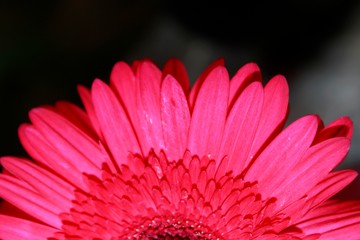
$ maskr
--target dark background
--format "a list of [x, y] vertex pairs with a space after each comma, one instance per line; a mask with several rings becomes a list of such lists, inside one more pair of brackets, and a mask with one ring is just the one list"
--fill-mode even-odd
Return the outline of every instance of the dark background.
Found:
[[32, 108], [42, 104], [53, 104], [57, 100], [66, 100], [81, 104], [75, 88], [78, 83], [89, 87], [95, 77], [107, 81], [113, 64], [119, 60], [131, 61], [145, 57], [151, 58], [161, 67], [168, 58], [176, 57], [183, 61], [188, 70], [190, 78], [194, 80], [208, 64], [223, 56], [231, 75], [244, 64], [253, 60], [260, 66], [265, 82], [272, 76], [279, 73], [286, 76], [290, 84], [291, 106], [290, 121], [310, 113], [318, 113], [327, 123], [345, 114], [352, 117], [356, 127], [351, 151], [344, 167], [359, 168], [359, 116], [360, 74], [357, 69], [360, 65], [360, 48], [359, 27], [360, 5], [358, 1], [329, 0], [278, 1], [220, 1], [213, 4], [206, 3], [200, 7], [196, 1], [119, 1], [79, 0], [77, 1], [46, 1], [37, 4], [32, 1], [0, 1], [0, 155], [26, 155], [17, 138], [17, 127], [22, 123], [28, 121], [27, 112]]

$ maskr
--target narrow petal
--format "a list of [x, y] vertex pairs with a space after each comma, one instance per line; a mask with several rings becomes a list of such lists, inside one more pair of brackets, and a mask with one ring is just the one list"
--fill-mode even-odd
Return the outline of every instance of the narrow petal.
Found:
[[62, 176], [73, 184], [73, 185], [85, 190], [88, 188], [86, 184], [82, 178], [82, 174], [81, 165], [78, 166], [71, 158], [71, 160], [63, 158], [44, 138], [37, 129], [35, 129], [32, 125], [24, 124], [19, 127], [19, 136], [22, 144], [31, 157], [37, 161], [43, 164]]
[[137, 98], [137, 113], [139, 124], [136, 125], [136, 131], [139, 136], [141, 146], [144, 153], [147, 154], [152, 149], [158, 153], [164, 148], [164, 143], [162, 129], [160, 104], [161, 100], [160, 97], [161, 77], [161, 73], [159, 69], [152, 63], [146, 61], [141, 63], [138, 67], [137, 72], [138, 83]]
[[120, 61], [115, 64], [111, 72], [110, 79], [110, 85], [114, 92], [117, 96], [123, 105], [129, 117], [131, 118], [132, 122], [134, 122], [132, 118], [136, 116], [136, 79], [133, 71], [127, 63]]
[[[350, 142], [347, 138], [341, 137], [337, 138], [329, 139], [308, 149], [305, 155], [297, 164], [293, 165], [292, 169], [290, 170], [291, 174], [278, 176], [278, 182], [281, 182], [277, 188], [273, 190], [273, 194], [283, 201], [289, 203], [303, 196], [308, 191], [327, 176], [329, 172], [333, 169], [343, 160], [349, 149]], [[298, 186], [295, 188], [291, 186]]]
[[98, 140], [99, 138], [96, 133], [86, 112], [77, 106], [71, 103], [64, 101], [58, 101], [55, 106], [55, 112], [56, 112], [61, 115], [73, 124], [82, 131], [95, 140]]
[[91, 94], [90, 90], [83, 86], [79, 85], [77, 89], [84, 106], [86, 110], [87, 115], [88, 115], [92, 125], [99, 138], [102, 139], [102, 134], [100, 130], [100, 126], [97, 118], [95, 112], [91, 96]]
[[164, 67], [162, 71], [162, 78], [164, 78], [169, 74], [175, 78], [180, 84], [185, 94], [185, 96], [188, 96], [190, 92], [190, 84], [187, 72], [185, 67], [183, 63], [177, 59], [175, 58], [171, 58], [166, 62]]
[[240, 173], [249, 162], [249, 155], [253, 139], [255, 135], [260, 118], [263, 101], [263, 89], [261, 83], [256, 82], [249, 85], [238, 98], [230, 112], [226, 122], [221, 148], [219, 156], [221, 158], [227, 155], [229, 159], [229, 165], [235, 173]]
[[352, 137], [353, 131], [353, 124], [352, 120], [348, 117], [344, 116], [344, 117], [339, 118], [334, 121], [320, 131], [314, 141], [313, 145], [330, 138], [337, 137], [345, 137], [349, 139], [353, 138]]
[[92, 96], [95, 110], [100, 126], [102, 132], [106, 141], [106, 143], [110, 151], [118, 166], [126, 162], [129, 153], [141, 153], [137, 139], [132, 126], [128, 119], [124, 110], [121, 106], [116, 97], [109, 87], [100, 80], [95, 80], [92, 87]]
[[335, 201], [331, 201], [317, 208], [311, 212], [307, 219], [296, 225], [306, 234], [321, 233], [320, 239], [325, 239], [329, 240], [336, 239], [347, 239], [356, 240], [360, 239], [360, 201], [352, 202], [348, 202], [343, 203]]
[[229, 79], [227, 71], [224, 67], [220, 66], [214, 69], [207, 77], [201, 88], [196, 101], [191, 121], [188, 143], [188, 148], [192, 154], [196, 154], [200, 157], [210, 154], [211, 158], [216, 157], [218, 151], [221, 143], [227, 112], [229, 87]]
[[203, 83], [207, 77], [210, 72], [216, 68], [220, 66], [224, 66], [224, 59], [222, 58], [218, 58], [220, 59], [217, 59], [213, 62], [203, 71], [199, 77], [195, 82], [194, 86], [191, 89], [191, 91], [189, 97], [189, 104], [191, 112], [194, 108], [195, 102], [198, 95], [201, 87]]
[[256, 157], [261, 151], [281, 130], [286, 119], [287, 115], [288, 107], [289, 91], [288, 86], [286, 80], [283, 76], [279, 75], [272, 78], [266, 85], [264, 89], [264, 103], [261, 117], [257, 132], [255, 137], [250, 155]]
[[309, 200], [307, 201], [311, 202], [312, 206], [316, 206], [326, 200], [333, 196], [354, 180], [357, 177], [358, 173], [352, 170], [343, 170], [339, 171], [333, 172], [330, 173], [310, 191], [307, 193]]
[[252, 82], [258, 81], [261, 82], [262, 78], [260, 70], [257, 64], [255, 63], [247, 63], [238, 70], [235, 75], [231, 78], [230, 84], [229, 103], [230, 109], [234, 104], [236, 100], [241, 93], [245, 88], [248, 85]]
[[42, 196], [50, 201], [53, 199], [58, 199], [58, 206], [62, 208], [64, 212], [69, 209], [72, 205], [71, 200], [73, 200], [74, 196], [73, 192], [75, 188], [66, 182], [62, 179], [34, 164], [27, 160], [13, 157], [4, 157], [0, 158], [2, 166], [6, 169], [12, 174], [21, 180], [27, 183], [39, 192]]
[[30, 111], [29, 115], [32, 122], [35, 127], [56, 151], [64, 158], [69, 159], [69, 161], [76, 161], [76, 165], [81, 165], [83, 172], [96, 175], [100, 174], [100, 170], [103, 163], [103, 159], [102, 154], [96, 142], [83, 132], [66, 119], [52, 111], [44, 108], [35, 108]]
[[5, 240], [22, 240], [26, 239], [37, 240], [42, 240], [47, 239], [53, 236], [59, 229], [54, 228], [40, 224], [25, 220], [9, 216], [4, 215], [0, 215], [0, 239]]
[[61, 209], [57, 205], [57, 199], [53, 199], [51, 202], [44, 198], [36, 191], [24, 182], [17, 179], [13, 177], [2, 174], [0, 176], [0, 197], [4, 199], [19, 208], [25, 212], [46, 223], [53, 227], [60, 228], [62, 224], [60, 218], [57, 216], [61, 213]]
[[187, 102], [186, 97], [179, 83], [169, 74], [163, 81], [161, 89], [161, 109], [162, 125], [164, 137], [164, 143], [168, 159], [181, 159], [186, 149], [187, 139], [189, 129], [190, 121], [190, 115], [189, 108]]
[[[315, 136], [317, 129], [318, 117], [311, 115], [302, 118], [294, 122], [278, 135], [253, 163], [246, 174], [246, 179], [250, 181], [258, 181], [259, 185], [260, 191], [264, 197], [270, 197], [274, 191], [281, 183], [284, 176], [291, 176], [292, 172], [291, 171], [292, 167], [301, 159], [312, 142]], [[283, 201], [279, 204], [282, 205]]]

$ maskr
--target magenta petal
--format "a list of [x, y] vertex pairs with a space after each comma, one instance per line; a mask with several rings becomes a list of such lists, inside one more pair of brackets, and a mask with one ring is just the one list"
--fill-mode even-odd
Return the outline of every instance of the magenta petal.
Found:
[[166, 152], [169, 159], [174, 159], [176, 160], [182, 158], [187, 146], [187, 138], [189, 129], [190, 121], [190, 115], [189, 108], [187, 102], [186, 97], [179, 83], [169, 74], [163, 81], [161, 89], [161, 109], [162, 125], [164, 137], [164, 143]]
[[200, 157], [211, 154], [211, 158], [216, 158], [221, 142], [226, 118], [228, 102], [229, 84], [229, 79], [227, 71], [225, 68], [220, 66], [214, 69], [208, 76], [203, 84], [197, 97], [192, 117], [191, 122], [188, 140], [188, 148], [192, 154], [196, 154]]
[[103, 161], [102, 154], [96, 142], [66, 119], [52, 111], [44, 108], [37, 108], [30, 111], [30, 118], [35, 128], [39, 130], [39, 131], [57, 153], [70, 161], [74, 161], [76, 158], [76, 164], [82, 167], [83, 172], [91, 174], [98, 175]]
[[127, 113], [131, 117], [136, 116], [136, 88], [137, 84], [134, 72], [128, 64], [120, 61], [115, 64], [111, 72], [110, 79], [110, 85], [116, 95], [123, 105]]
[[203, 71], [199, 77], [195, 82], [194, 86], [191, 89], [191, 91], [189, 97], [189, 104], [191, 112], [194, 108], [195, 102], [201, 87], [203, 83], [207, 77], [210, 72], [214, 69], [220, 66], [224, 66], [224, 59], [222, 58], [218, 58], [220, 59], [217, 59], [213, 62]]
[[326, 200], [333, 196], [354, 180], [357, 177], [358, 173], [352, 170], [342, 170], [340, 171], [332, 172], [328, 174], [325, 178], [314, 187], [308, 193], [309, 202], [311, 202], [313, 206], [316, 206]]
[[82, 178], [82, 171], [78, 169], [83, 166], [80, 163], [79, 165], [75, 164], [74, 159], [67, 159], [62, 157], [44, 138], [42, 134], [31, 125], [28, 124], [24, 124], [19, 127], [19, 136], [22, 144], [28, 153], [36, 160], [59, 174], [69, 181], [74, 185], [82, 189], [88, 189]]
[[54, 227], [60, 228], [62, 224], [60, 219], [58, 216], [63, 210], [54, 201], [50, 201], [42, 196], [35, 190], [26, 183], [20, 180], [13, 177], [2, 174], [0, 176], [0, 197], [4, 199], [25, 212], [46, 223]]
[[316, 139], [315, 139], [313, 144], [315, 144], [330, 138], [337, 137], [345, 137], [349, 139], [353, 138], [352, 137], [353, 131], [353, 124], [352, 120], [348, 117], [344, 116], [335, 120], [327, 126], [320, 131], [317, 135]]
[[185, 96], [188, 96], [190, 92], [190, 84], [185, 66], [182, 62], [175, 58], [171, 58], [166, 62], [164, 67], [162, 71], [162, 78], [164, 78], [169, 74], [175, 78], [180, 84], [184, 92]]
[[[273, 190], [273, 194], [283, 201], [286, 202], [291, 202], [303, 196], [313, 187], [327, 176], [329, 172], [333, 169], [343, 160], [349, 149], [350, 141], [345, 138], [333, 138], [309, 148], [304, 156], [297, 164], [293, 165], [292, 169], [290, 170], [291, 174], [281, 175], [277, 175], [278, 182], [281, 182], [277, 188]], [[291, 186], [298, 186], [295, 188]]]
[[135, 125], [136, 131], [139, 136], [141, 146], [144, 153], [147, 154], [152, 149], [157, 153], [164, 148], [164, 143], [162, 129], [160, 104], [161, 104], [160, 90], [161, 84], [161, 73], [159, 69], [153, 64], [149, 62], [143, 62], [138, 66], [137, 73], [138, 82], [137, 97], [137, 108], [138, 124]]
[[55, 106], [55, 112], [56, 112], [61, 115], [73, 124], [82, 131], [95, 140], [98, 140], [99, 137], [97, 135], [88, 116], [84, 110], [77, 106], [71, 103], [64, 101], [58, 101]]
[[32, 187], [39, 192], [42, 196], [50, 201], [57, 199], [57, 205], [65, 211], [71, 208], [71, 201], [74, 197], [73, 191], [74, 187], [69, 184], [62, 179], [34, 164], [27, 160], [13, 157], [4, 157], [0, 159], [5, 169], [21, 180], [25, 181]]
[[291, 176], [292, 172], [292, 168], [303, 156], [311, 144], [315, 136], [317, 129], [318, 117], [310, 115], [302, 118], [296, 121], [289, 126], [275, 138], [252, 164], [246, 174], [245, 178], [250, 181], [258, 181], [260, 190], [264, 197], [272, 197], [274, 190], [278, 188], [284, 176]]
[[330, 240], [335, 239], [348, 239], [355, 240], [359, 239], [360, 221], [360, 201], [346, 202], [330, 201], [312, 211], [301, 223], [297, 224], [298, 228], [299, 226], [303, 232], [307, 234], [317, 233], [321, 233], [321, 239], [326, 239]]
[[288, 86], [285, 78], [281, 75], [277, 75], [270, 80], [266, 85], [264, 89], [264, 103], [261, 117], [257, 132], [255, 138], [253, 142], [253, 145], [250, 156], [257, 156], [264, 147], [280, 132], [283, 125], [286, 119], [287, 115], [288, 106], [289, 92]]
[[236, 73], [231, 79], [230, 84], [229, 102], [230, 110], [237, 98], [241, 93], [247, 85], [248, 85], [252, 82], [258, 81], [261, 82], [262, 80], [260, 69], [256, 63], [247, 63], [239, 69]]
[[94, 107], [100, 126], [102, 132], [106, 141], [106, 143], [110, 150], [114, 159], [119, 166], [126, 162], [129, 153], [137, 153], [141, 152], [138, 143], [137, 139], [132, 126], [128, 119], [124, 110], [111, 90], [106, 84], [99, 80], [95, 80], [92, 87], [92, 94]]
[[234, 171], [234, 173], [241, 173], [245, 166], [249, 163], [250, 159], [249, 155], [252, 144], [258, 125], [260, 118], [263, 102], [263, 89], [261, 83], [257, 82], [251, 84], [244, 90], [235, 103], [227, 118], [219, 157], [221, 158], [227, 155], [229, 159], [229, 164], [230, 170]]
[[77, 89], [79, 94], [90, 120], [93, 127], [99, 138], [102, 139], [102, 136], [98, 120], [96, 116], [93, 104], [90, 90], [86, 88], [83, 86], [79, 85]]
[[47, 239], [53, 236], [59, 229], [54, 228], [40, 224], [25, 220], [9, 216], [4, 215], [0, 215], [0, 239], [5, 240], [23, 240], [27, 239], [32, 240], [42, 240]]

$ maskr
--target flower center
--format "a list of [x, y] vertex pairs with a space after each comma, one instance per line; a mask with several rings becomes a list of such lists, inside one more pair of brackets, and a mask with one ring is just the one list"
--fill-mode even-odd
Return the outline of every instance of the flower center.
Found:
[[184, 220], [180, 217], [174, 218], [176, 217], [166, 218], [163, 216], [157, 217], [151, 220], [146, 221], [142, 224], [132, 229], [128, 229], [129, 233], [127, 238], [130, 239], [181, 239], [189, 240], [196, 239], [221, 239], [218, 237], [216, 237], [216, 234], [211, 233], [210, 229], [203, 224], [198, 222], [195, 222], [189, 219]]
[[170, 161], [163, 155], [150, 154], [146, 159], [135, 155], [129, 158], [128, 165], [121, 165], [121, 172], [113, 172], [104, 165], [101, 179], [91, 176], [86, 176], [90, 191], [86, 193], [82, 191], [76, 191], [73, 207], [66, 213], [62, 214], [63, 226], [63, 236], [87, 236], [91, 239], [180, 239], [247, 239], [253, 238], [267, 232], [278, 232], [287, 227], [289, 217], [276, 211], [276, 199], [262, 199], [257, 187], [257, 183], [246, 182], [241, 177], [227, 171], [223, 166], [228, 164], [222, 161], [217, 165], [215, 161], [206, 157], [201, 159], [186, 152], [182, 160]]

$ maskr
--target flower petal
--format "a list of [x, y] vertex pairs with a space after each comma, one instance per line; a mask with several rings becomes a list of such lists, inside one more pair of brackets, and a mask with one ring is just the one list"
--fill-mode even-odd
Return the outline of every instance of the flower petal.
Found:
[[65, 118], [82, 131], [95, 140], [98, 140], [99, 137], [97, 135], [91, 123], [88, 115], [82, 109], [75, 105], [71, 103], [64, 101], [58, 101], [55, 106], [55, 107], [54, 111], [61, 115]]
[[296, 225], [306, 234], [321, 233], [321, 239], [326, 239], [330, 240], [335, 239], [347, 239], [356, 240], [360, 239], [360, 201], [348, 202], [343, 203], [336, 201], [330, 201], [312, 211], [307, 219]]
[[37, 240], [42, 240], [47, 239], [53, 236], [59, 229], [54, 228], [40, 224], [25, 220], [9, 216], [4, 215], [0, 215], [0, 239], [5, 240], [22, 240], [26, 239]]
[[67, 159], [62, 157], [44, 138], [41, 133], [31, 125], [27, 124], [24, 124], [19, 127], [19, 136], [23, 146], [30, 155], [34, 159], [38, 161], [51, 169], [57, 173], [62, 176], [74, 185], [82, 189], [87, 189], [87, 186], [83, 180], [82, 177], [81, 166], [76, 165], [73, 159]]
[[62, 224], [60, 219], [58, 216], [61, 212], [62, 209], [57, 206], [56, 201], [48, 201], [48, 199], [43, 198], [39, 193], [24, 182], [13, 177], [2, 174], [0, 176], [0, 197], [4, 199], [19, 208], [25, 212], [46, 223], [53, 227], [60, 228]]
[[224, 67], [220, 66], [214, 69], [210, 72], [202, 86], [196, 100], [192, 117], [191, 122], [188, 140], [188, 148], [192, 154], [197, 154], [200, 158], [211, 153], [211, 158], [216, 158], [222, 138], [227, 112], [229, 87], [229, 79], [227, 71]]
[[342, 136], [347, 138], [350, 139], [352, 138], [353, 128], [353, 123], [352, 121], [349, 117], [346, 116], [339, 118], [334, 121], [320, 131], [314, 141], [313, 145], [314, 145], [320, 142], [333, 137], [340, 137]]
[[258, 81], [261, 82], [262, 78], [260, 70], [257, 64], [255, 63], [247, 63], [241, 67], [231, 79], [230, 84], [229, 103], [230, 109], [234, 104], [238, 97], [247, 86], [252, 82]]
[[168, 159], [176, 159], [174, 160], [181, 159], [186, 149], [187, 139], [189, 129], [190, 121], [190, 115], [189, 108], [187, 102], [186, 97], [179, 83], [169, 74], [163, 81], [161, 89], [161, 109], [162, 125], [164, 137], [164, 143]]
[[223, 139], [221, 145], [219, 156], [221, 158], [227, 155], [229, 159], [228, 163], [234, 173], [239, 174], [249, 162], [249, 155], [253, 140], [259, 123], [263, 101], [263, 89], [261, 83], [256, 82], [249, 85], [238, 98], [230, 112], [226, 122]]
[[207, 77], [210, 72], [214, 69], [220, 66], [224, 66], [224, 59], [222, 58], [218, 58], [220, 59], [217, 59], [213, 62], [203, 71], [199, 77], [195, 82], [193, 88], [192, 86], [191, 91], [189, 97], [189, 104], [191, 112], [194, 108], [195, 102], [201, 87], [203, 83]]
[[259, 156], [250, 167], [246, 174], [246, 179], [250, 181], [258, 181], [260, 191], [265, 198], [272, 196], [275, 189], [280, 185], [283, 178], [280, 176], [291, 176], [292, 172], [292, 168], [302, 157], [314, 139], [317, 129], [318, 117], [311, 115], [302, 118], [296, 121], [289, 126], [275, 138], [265, 150]]
[[146, 61], [141, 63], [138, 67], [136, 75], [138, 79], [137, 102], [137, 113], [139, 124], [135, 124], [136, 131], [139, 136], [140, 144], [144, 153], [145, 154], [149, 153], [152, 148], [157, 154], [164, 148], [164, 144], [161, 121], [160, 108], [160, 101], [161, 73], [159, 69], [152, 63]]
[[2, 164], [4, 168], [10, 172], [10, 173], [31, 186], [37, 191], [45, 198], [46, 198], [50, 201], [56, 199], [57, 199], [57, 206], [61, 207], [64, 211], [69, 210], [72, 204], [71, 201], [74, 197], [73, 192], [75, 188], [60, 178], [40, 167], [34, 164], [27, 160], [13, 157], [4, 157], [0, 159]]
[[264, 89], [264, 101], [262, 113], [260, 121], [256, 135], [253, 144], [250, 156], [256, 157], [269, 143], [281, 130], [286, 119], [287, 115], [288, 107], [289, 91], [287, 83], [285, 78], [281, 75], [277, 75], [270, 80], [266, 85]]
[[[329, 172], [343, 160], [349, 149], [350, 143], [348, 139], [341, 137], [329, 139], [308, 149], [305, 155], [297, 164], [293, 165], [288, 174], [284, 175], [277, 175], [277, 182], [281, 182], [275, 190], [274, 188], [272, 194], [282, 201], [290, 203], [305, 195], [307, 191], [313, 187], [327, 176]], [[291, 186], [298, 186], [295, 188]]]
[[99, 123], [97, 118], [95, 112], [91, 96], [91, 94], [90, 90], [83, 86], [79, 85], [77, 89], [84, 106], [86, 110], [87, 115], [88, 115], [92, 125], [99, 138], [102, 139], [102, 132], [101, 134]]
[[29, 116], [34, 126], [42, 135], [54, 149], [61, 156], [72, 161], [76, 160], [76, 165], [81, 166], [82, 171], [86, 173], [97, 175], [99, 174], [103, 161], [102, 154], [96, 142], [66, 119], [51, 110], [44, 108], [35, 108], [30, 111]]
[[171, 58], [166, 62], [164, 67], [162, 71], [162, 78], [164, 78], [169, 74], [173, 76], [180, 84], [186, 97], [187, 96], [188, 96], [190, 92], [190, 84], [185, 66], [182, 62], [175, 58]]
[[136, 116], [136, 86], [137, 82], [133, 71], [127, 63], [120, 61], [115, 64], [111, 72], [110, 79], [110, 85], [113, 90], [123, 105], [129, 117], [131, 118]]
[[118, 166], [126, 162], [129, 153], [141, 153], [137, 139], [132, 126], [125, 112], [109, 86], [108, 86], [100, 80], [95, 80], [92, 87], [92, 95], [95, 112], [99, 122], [101, 130], [104, 136], [107, 145]]

